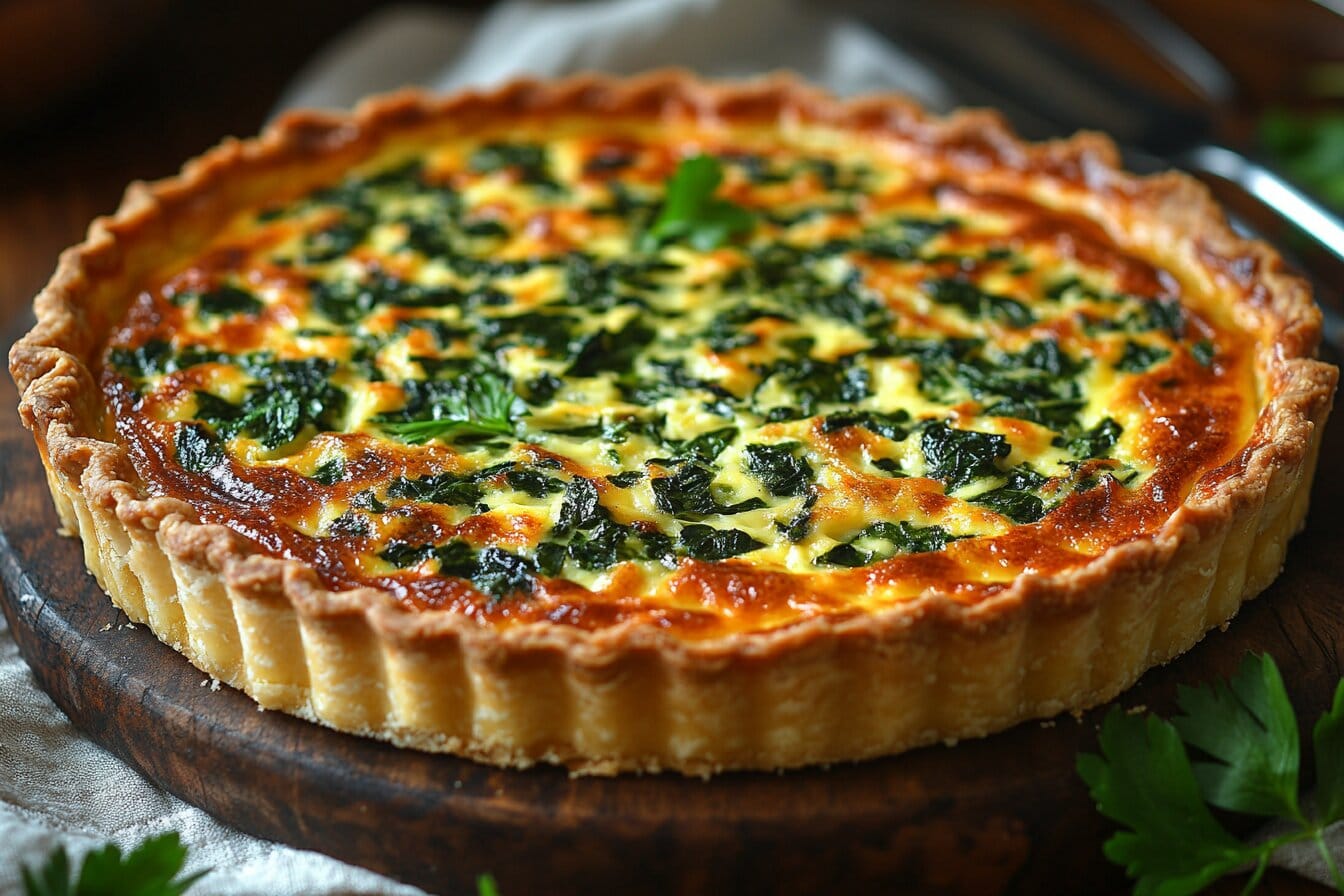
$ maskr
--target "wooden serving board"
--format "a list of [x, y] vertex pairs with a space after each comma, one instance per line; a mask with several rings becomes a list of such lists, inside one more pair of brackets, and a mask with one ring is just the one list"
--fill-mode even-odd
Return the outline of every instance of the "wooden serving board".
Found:
[[[9, 625], [40, 684], [85, 733], [168, 790], [242, 830], [358, 863], [442, 894], [473, 893], [476, 874], [491, 871], [504, 894], [927, 893], [1120, 892], [1124, 878], [1100, 853], [1111, 827], [1095, 810], [1073, 766], [1077, 752], [1095, 749], [1095, 728], [1105, 710], [1021, 726], [982, 740], [922, 749], [891, 759], [780, 774], [729, 774], [706, 781], [666, 775], [574, 779], [561, 769], [501, 770], [448, 756], [401, 750], [268, 711], [229, 687], [202, 687], [203, 675], [141, 626], [130, 627], [85, 571], [79, 542], [60, 536], [34, 443], [16, 421], [13, 383], [0, 376], [0, 571]], [[1145, 676], [1120, 702], [1169, 713], [1178, 683], [1201, 683], [1230, 674], [1247, 650], [1267, 651], [1279, 661], [1300, 716], [1312, 720], [1325, 709], [1344, 662], [1344, 554], [1338, 521], [1344, 496], [1344, 415], [1336, 415], [1327, 434], [1308, 527], [1293, 543], [1284, 573], [1268, 592], [1246, 606], [1226, 632], [1214, 632], [1186, 656]]]

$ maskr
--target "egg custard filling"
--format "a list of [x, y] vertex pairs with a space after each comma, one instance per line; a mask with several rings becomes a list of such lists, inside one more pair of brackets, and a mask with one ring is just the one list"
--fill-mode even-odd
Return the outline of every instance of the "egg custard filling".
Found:
[[271, 555], [303, 561], [330, 590], [376, 585], [412, 611], [448, 609], [494, 627], [545, 621], [589, 630], [640, 619], [696, 640], [890, 608], [932, 589], [972, 606], [1024, 576], [1060, 573], [1156, 531], [1197, 483], [1244, 447], [1261, 406], [1251, 342], [1213, 281], [1121, 245], [1100, 223], [1053, 202], [920, 174], [879, 138], [821, 128], [687, 125], [671, 133], [653, 123], [546, 120], [385, 148], [324, 187], [237, 212], [204, 247], [149, 277], [107, 340], [100, 380], [121, 442], [150, 495], [178, 497]]

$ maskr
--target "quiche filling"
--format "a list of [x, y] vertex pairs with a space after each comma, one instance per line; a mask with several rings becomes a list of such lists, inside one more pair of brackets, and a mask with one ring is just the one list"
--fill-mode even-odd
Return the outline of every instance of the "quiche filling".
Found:
[[694, 128], [672, 138], [646, 125], [613, 123], [602, 132], [547, 122], [486, 135], [391, 147], [336, 184], [239, 214], [202, 252], [164, 269], [139, 295], [107, 346], [102, 381], [122, 441], [151, 493], [179, 497], [274, 555], [303, 559], [331, 589], [378, 585], [412, 608], [451, 608], [493, 626], [540, 619], [590, 628], [651, 619], [693, 638], [778, 627], [810, 617], [868, 612], [935, 588], [969, 604], [1025, 575], [1062, 571], [1160, 527], [1200, 477], [1230, 460], [1249, 435], [1257, 408], [1250, 344], [1209, 285], [1124, 250], [1096, 223], [1038, 202], [919, 178], [875, 142], [815, 129]]

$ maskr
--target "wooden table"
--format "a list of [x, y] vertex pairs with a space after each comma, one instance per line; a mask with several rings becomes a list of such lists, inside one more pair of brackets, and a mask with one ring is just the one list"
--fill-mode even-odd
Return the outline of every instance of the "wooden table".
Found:
[[[81, 95], [55, 104], [20, 130], [0, 134], [0, 330], [10, 332], [52, 270], [60, 249], [78, 241], [92, 217], [113, 210], [125, 185], [133, 179], [162, 177], [224, 136], [254, 134], [281, 90], [305, 59], [339, 31], [378, 5], [370, 0], [328, 0], [317, 17], [311, 5], [242, 0], [228, 4], [182, 4], [170, 10], [144, 49]], [[1304, 73], [1312, 61], [1344, 58], [1344, 21], [1310, 0], [1162, 0], [1156, 3], [1217, 53], [1237, 77], [1242, 94], [1221, 125], [1231, 138], [1246, 136], [1256, 116], [1269, 105], [1306, 103]], [[1148, 85], [1178, 93], [1184, 88], [1170, 74], [1144, 61], [1140, 51], [1105, 16], [1079, 0], [980, 0], [990, 6], [1013, 9], [1127, 70]], [[0, 427], [17, 426], [13, 385], [0, 377]], [[1271, 875], [1268, 888], [1275, 893], [1326, 892], [1285, 875]]]

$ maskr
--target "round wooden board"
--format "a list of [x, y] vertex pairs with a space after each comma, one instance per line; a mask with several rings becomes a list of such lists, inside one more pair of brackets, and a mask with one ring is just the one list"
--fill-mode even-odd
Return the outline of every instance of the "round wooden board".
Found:
[[[505, 894], [669, 893], [1090, 893], [1122, 891], [1124, 878], [1100, 853], [1111, 827], [1095, 810], [1073, 768], [1078, 751], [1095, 749], [1095, 728], [1105, 710], [1021, 726], [982, 740], [924, 749], [886, 760], [779, 774], [729, 774], [706, 781], [669, 775], [577, 779], [554, 767], [510, 772], [447, 756], [401, 750], [266, 711], [234, 689], [202, 687], [203, 675], [141, 626], [129, 627], [85, 571], [79, 542], [60, 536], [37, 452], [11, 410], [16, 403], [12, 382], [0, 376], [0, 571], [10, 627], [41, 685], [85, 733], [171, 792], [247, 832], [336, 856], [444, 894], [474, 893], [477, 873], [491, 872]], [[1248, 650], [1267, 651], [1278, 660], [1301, 718], [1313, 719], [1325, 709], [1344, 660], [1344, 563], [1335, 520], [1344, 501], [1344, 421], [1337, 415], [1327, 434], [1309, 527], [1292, 544], [1285, 572], [1269, 591], [1247, 606], [1226, 632], [1213, 632], [1189, 654], [1145, 676], [1121, 704], [1171, 712], [1177, 687], [1228, 675]]]

